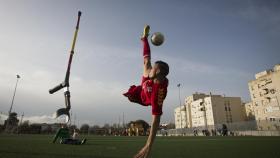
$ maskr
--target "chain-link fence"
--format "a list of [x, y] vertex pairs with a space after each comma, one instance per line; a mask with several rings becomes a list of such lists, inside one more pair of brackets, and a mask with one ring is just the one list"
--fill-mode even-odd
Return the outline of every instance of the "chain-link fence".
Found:
[[159, 130], [157, 134], [160, 136], [280, 136], [280, 121], [270, 120], [252, 120], [254, 121], [249, 121], [230, 123], [225, 123], [213, 125], [195, 127], [191, 128], [172, 129], [166, 130]]

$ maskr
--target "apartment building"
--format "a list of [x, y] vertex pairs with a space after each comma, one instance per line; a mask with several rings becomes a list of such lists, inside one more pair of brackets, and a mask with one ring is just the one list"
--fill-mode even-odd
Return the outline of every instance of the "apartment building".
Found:
[[[215, 128], [215, 125], [226, 123], [240, 122], [245, 121], [246, 116], [244, 108], [244, 104], [243, 106], [240, 97], [227, 97], [219, 95], [213, 95], [210, 93], [209, 95], [202, 93], [196, 93], [192, 95], [187, 97], [186, 96], [184, 108], [185, 116], [181, 118], [185, 119], [181, 122], [188, 128], [195, 128], [193, 127], [202, 128], [206, 128], [208, 129]], [[175, 126], [178, 123], [178, 128], [180, 127], [179, 123], [176, 119], [180, 119], [178, 113], [180, 109], [179, 107], [175, 109]]]
[[255, 74], [255, 80], [249, 81], [248, 84], [249, 89], [251, 98], [251, 102], [245, 104], [246, 113], [248, 119], [255, 119], [256, 121], [258, 130], [280, 130], [280, 107], [279, 103], [280, 95], [280, 65], [275, 65], [273, 69], [263, 71], [259, 73]]
[[180, 106], [176, 108], [175, 108], [174, 112], [175, 120], [175, 127], [176, 129], [181, 128], [186, 128], [187, 126], [187, 115], [185, 106], [183, 105], [184, 106]]
[[215, 128], [216, 125], [221, 124], [228, 124], [236, 122], [241, 122], [245, 121], [246, 116], [245, 113], [240, 97], [227, 97], [219, 95], [214, 95], [210, 94], [203, 98], [194, 101], [190, 104], [192, 123], [192, 127], [204, 127], [208, 129], [211, 128]]

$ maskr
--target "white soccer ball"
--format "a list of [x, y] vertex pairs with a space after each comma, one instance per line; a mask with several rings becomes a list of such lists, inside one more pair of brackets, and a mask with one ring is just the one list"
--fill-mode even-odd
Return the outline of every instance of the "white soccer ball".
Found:
[[164, 35], [163, 34], [159, 32], [154, 32], [156, 33], [153, 33], [151, 37], [151, 41], [153, 45], [158, 46], [162, 45], [164, 41]]

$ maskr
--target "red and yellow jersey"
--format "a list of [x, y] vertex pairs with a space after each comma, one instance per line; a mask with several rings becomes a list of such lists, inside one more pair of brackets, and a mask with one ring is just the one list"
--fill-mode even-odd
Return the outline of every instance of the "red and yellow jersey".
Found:
[[166, 97], [167, 93], [168, 81], [168, 79], [167, 79], [161, 83], [154, 83], [153, 80], [152, 80], [147, 77], [143, 77], [142, 80], [142, 84], [141, 99], [143, 104], [146, 105], [151, 105], [152, 107], [152, 114], [155, 115], [160, 115], [162, 114], [162, 110], [163, 102]]

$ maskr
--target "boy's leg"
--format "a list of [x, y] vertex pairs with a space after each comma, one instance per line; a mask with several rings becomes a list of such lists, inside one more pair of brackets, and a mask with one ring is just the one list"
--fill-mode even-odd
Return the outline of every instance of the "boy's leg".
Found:
[[129, 101], [143, 105], [141, 98], [141, 96], [142, 86], [138, 86], [132, 85], [134, 86], [131, 86], [127, 92], [123, 94], [124, 96], [128, 97]]
[[149, 44], [148, 39], [150, 28], [149, 24], [148, 26], [147, 24], [144, 28], [144, 30], [141, 38], [143, 45], [143, 56], [144, 60], [143, 75], [144, 77], [148, 77], [151, 69], [152, 68], [151, 61], [151, 55], [150, 48]]
[[151, 57], [150, 48], [148, 40], [149, 33], [150, 29], [149, 25], [146, 25], [144, 28], [144, 30], [141, 38], [143, 45], [143, 54], [144, 62], [143, 75], [141, 83], [141, 86], [134, 86], [136, 85], [131, 86], [127, 92], [123, 94], [124, 96], [128, 97], [128, 99], [132, 102], [133, 102], [146, 106], [143, 102], [141, 97], [142, 85], [147, 79], [148, 81], [148, 77], [152, 67], [151, 64], [151, 60], [150, 62]]

